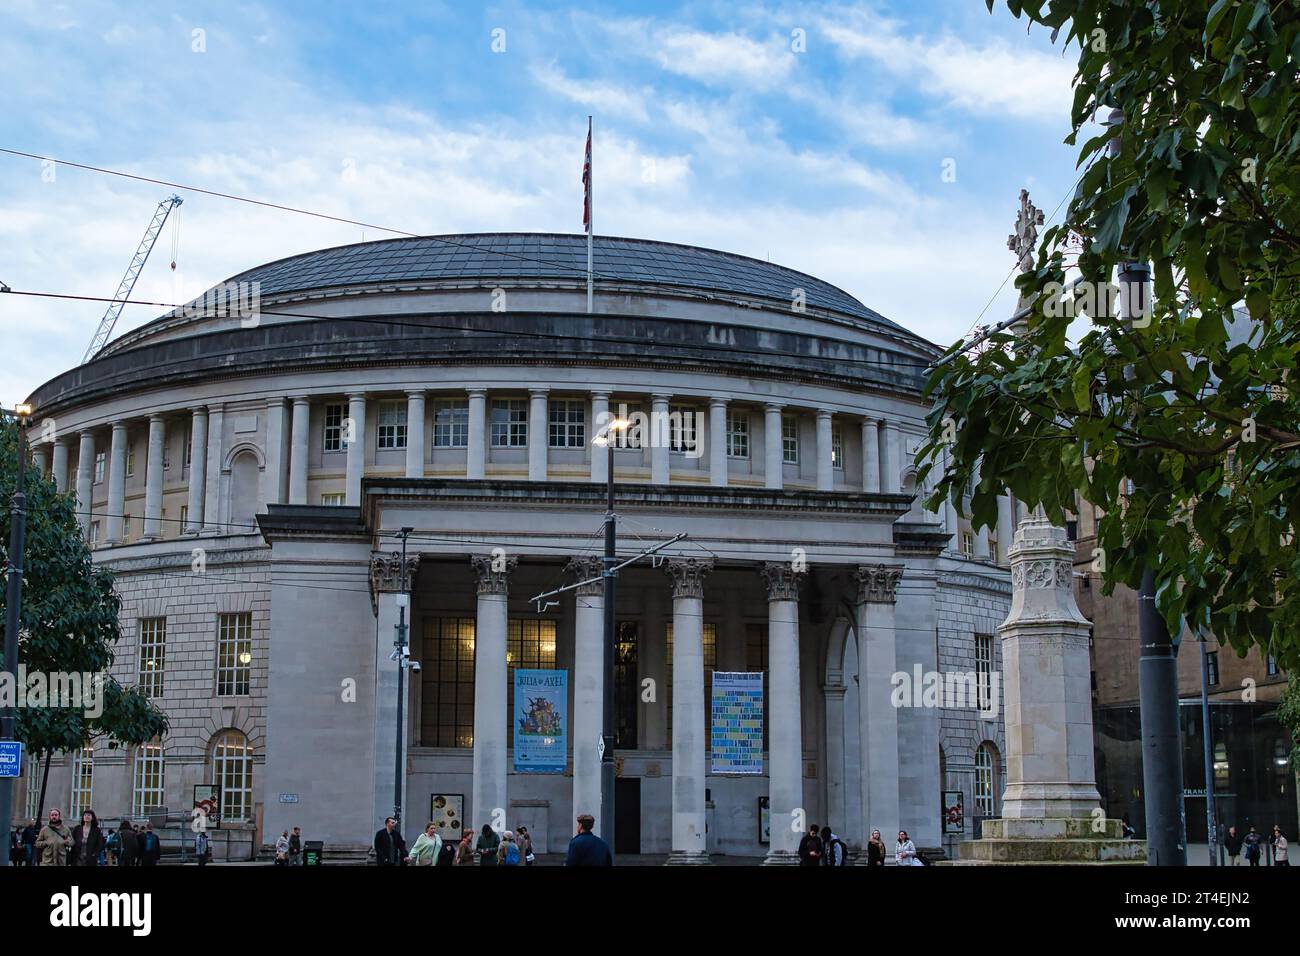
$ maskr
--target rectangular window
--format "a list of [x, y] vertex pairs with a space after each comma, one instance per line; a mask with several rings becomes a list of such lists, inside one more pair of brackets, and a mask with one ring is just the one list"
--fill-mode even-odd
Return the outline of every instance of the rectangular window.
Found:
[[491, 443], [493, 447], [528, 447], [528, 401], [521, 399], [497, 399], [492, 402], [491, 419]]
[[217, 668], [216, 691], [217, 696], [244, 696], [250, 694], [251, 662], [251, 612], [223, 613], [218, 616]]
[[832, 465], [833, 469], [840, 470], [844, 469], [844, 460], [843, 441], [841, 425], [833, 422], [831, 432], [831, 451]]
[[93, 746], [87, 744], [74, 754], [72, 766], [72, 787], [70, 799], [70, 811], [66, 819], [79, 822], [83, 812], [93, 807]]
[[961, 553], [967, 557], [972, 557], [974, 552], [974, 538], [972, 533], [964, 530], [961, 534]]
[[342, 506], [346, 504], [346, 493], [340, 492], [322, 493], [321, 498], [321, 504], [324, 506]]
[[132, 815], [137, 818], [141, 818], [153, 811], [165, 807], [165, 769], [163, 748], [161, 742], [141, 745], [137, 750], [134, 763], [132, 809]]
[[1208, 685], [1212, 686], [1218, 686], [1220, 678], [1218, 652], [1207, 652]]
[[90, 528], [90, 544], [96, 544], [99, 539], [100, 522], [96, 521], [92, 521]]
[[1276, 658], [1271, 654], [1267, 656], [1267, 676], [1278, 676], [1279, 670]]
[[434, 447], [454, 448], [467, 447], [469, 426], [469, 409], [467, 400], [449, 399], [435, 402], [434, 427]]
[[693, 406], [675, 405], [670, 408], [668, 427], [670, 451], [680, 453], [695, 452], [698, 447], [698, 412]]
[[407, 407], [405, 402], [397, 401], [386, 401], [378, 404], [377, 450], [407, 448]]
[[191, 465], [192, 451], [192, 434], [191, 427], [187, 426], [184, 438], [183, 451], [183, 467], [188, 467]]
[[727, 416], [727, 453], [729, 457], [746, 459], [750, 456], [749, 443], [749, 417], [747, 412], [729, 412]]
[[581, 400], [551, 400], [549, 404], [549, 446], [555, 448], [582, 448], [585, 444], [586, 438], [585, 415], [585, 403]]
[[637, 621], [620, 621], [617, 626], [615, 645], [615, 748], [620, 749], [636, 749], [638, 745], [638, 714], [641, 706], [638, 666], [638, 645], [639, 627]]
[[162, 467], [165, 471], [170, 469], [170, 452], [169, 443], [164, 439], [162, 447]]
[[106, 452], [96, 452], [94, 460], [94, 483], [98, 484], [103, 482], [105, 473], [106, 456]]
[[128, 540], [131, 535], [131, 516], [128, 512], [123, 514], [122, 536], [124, 541]]
[[799, 453], [798, 418], [792, 415], [783, 415], [781, 419], [782, 423], [782, 444], [783, 462], [787, 464], [799, 464]]
[[38, 804], [40, 800], [42, 781], [42, 773], [39, 761], [34, 761], [29, 759], [26, 764], [25, 776], [27, 780], [25, 815], [28, 820], [37, 818], [39, 810]]
[[135, 449], [133, 444], [128, 440], [126, 447], [125, 460], [125, 471], [126, 477], [133, 477], [135, 472]]
[[507, 680], [508, 714], [514, 715], [514, 693], [513, 676], [515, 668], [534, 669], [553, 669], [556, 665], [557, 621], [549, 619], [527, 618], [508, 619], [507, 638], [507, 657], [508, 675]]
[[323, 441], [323, 451], [328, 452], [338, 452], [343, 450], [345, 408], [344, 404], [326, 404], [325, 411]]
[[178, 530], [180, 532], [184, 532], [188, 524], [188, 506], [181, 506], [180, 523]]
[[421, 712], [421, 744], [426, 747], [469, 748], [473, 746], [473, 725], [475, 665], [475, 620], [471, 617], [459, 618], [425, 618], [423, 622], [423, 642]]
[[977, 702], [980, 709], [986, 711], [991, 709], [991, 696], [994, 655], [993, 636], [983, 634], [975, 634], [975, 641]]
[[166, 617], [161, 617], [140, 619], [140, 632], [138, 682], [141, 692], [150, 697], [163, 697], [166, 635]]

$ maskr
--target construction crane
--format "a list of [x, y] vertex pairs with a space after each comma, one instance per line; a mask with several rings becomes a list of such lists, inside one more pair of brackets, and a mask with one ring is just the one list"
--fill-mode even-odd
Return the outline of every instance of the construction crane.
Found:
[[107, 342], [122, 310], [132, 291], [138, 277], [148, 259], [158, 236], [172, 211], [184, 201], [177, 195], [173, 195], [160, 202], [111, 303], [105, 313], [83, 359], [82, 365], [96, 356]]

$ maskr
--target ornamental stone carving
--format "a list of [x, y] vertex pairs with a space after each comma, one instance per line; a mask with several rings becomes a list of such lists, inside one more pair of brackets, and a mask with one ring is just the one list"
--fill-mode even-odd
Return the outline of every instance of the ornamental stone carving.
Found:
[[566, 565], [565, 571], [573, 575], [579, 585], [575, 590], [578, 596], [598, 596], [603, 594], [603, 581], [601, 577], [603, 570], [603, 559], [599, 557], [583, 556], [572, 558]]
[[1054, 527], [1041, 509], [1037, 509], [1020, 522], [1008, 555], [1011, 564], [1012, 606], [1004, 627], [1021, 622], [1047, 623], [1054, 622], [1071, 627], [1088, 623], [1078, 609], [1073, 592], [1073, 563], [1075, 551], [1063, 528]]
[[471, 562], [477, 576], [477, 593], [481, 595], [486, 594], [506, 595], [508, 588], [508, 577], [518, 563], [518, 557], [508, 557], [501, 551], [493, 554], [471, 556]]
[[715, 562], [710, 558], [669, 559], [665, 566], [672, 583], [673, 598], [703, 598], [703, 580], [713, 568]]
[[[369, 570], [369, 588], [373, 612], [378, 615], [378, 594], [383, 593], [397, 593], [402, 591], [402, 559], [400, 551], [372, 553]], [[406, 561], [406, 580], [408, 591], [413, 586], [420, 561], [420, 554], [408, 554]]]
[[759, 570], [767, 585], [769, 601], [797, 601], [799, 597], [799, 588], [806, 572], [794, 570], [789, 562], [765, 562]]
[[875, 565], [859, 565], [853, 574], [858, 584], [858, 603], [896, 603], [898, 584], [903, 574], [903, 566], [879, 564]]

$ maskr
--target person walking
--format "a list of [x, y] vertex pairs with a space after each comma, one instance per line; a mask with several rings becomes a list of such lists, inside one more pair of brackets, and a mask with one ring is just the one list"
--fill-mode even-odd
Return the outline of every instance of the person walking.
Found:
[[152, 821], [147, 821], [144, 831], [139, 838], [141, 863], [146, 866], [152, 866], [157, 865], [161, 857], [161, 843], [158, 835], [154, 832]]
[[522, 860], [521, 854], [513, 831], [507, 830], [502, 833], [502, 840], [498, 848], [497, 855], [498, 865], [505, 866], [519, 866]]
[[499, 837], [489, 824], [484, 824], [480, 832], [477, 848], [478, 862], [480, 866], [497, 866], [497, 854], [501, 841]]
[[200, 829], [196, 835], [195, 840], [195, 854], [198, 866], [205, 866], [211, 859], [212, 850], [210, 837], [205, 829]]
[[824, 849], [819, 833], [819, 829], [815, 824], [810, 826], [808, 833], [802, 838], [797, 851], [801, 866], [820, 866]]
[[877, 829], [872, 829], [866, 849], [868, 862], [868, 866], [884, 867], [887, 854], [887, 849], [882, 839], [881, 832]]
[[900, 829], [895, 851], [896, 864], [900, 866], [921, 866], [925, 865], [918, 859], [916, 848], [906, 832]]
[[532, 838], [526, 826], [520, 825], [517, 830], [517, 840], [523, 859], [524, 866], [532, 866], [535, 862], [535, 855], [533, 849]]
[[1289, 867], [1288, 850], [1288, 842], [1282, 832], [1280, 825], [1274, 824], [1272, 840], [1274, 851], [1274, 865]]
[[24, 853], [20, 838], [20, 832], [18, 828], [12, 828], [10, 834], [9, 860], [10, 866], [22, 866]]
[[410, 854], [407, 860], [411, 865], [419, 867], [436, 865], [442, 850], [442, 842], [435, 823], [429, 822], [413, 844]]
[[1235, 825], [1229, 827], [1227, 833], [1224, 838], [1224, 846], [1231, 866], [1238, 866], [1240, 862], [1240, 856], [1243, 844], [1243, 838]]
[[289, 866], [298, 866], [302, 864], [302, 843], [300, 827], [295, 826], [289, 838]]
[[49, 811], [48, 822], [41, 830], [34, 845], [40, 854], [40, 866], [66, 866], [68, 862], [68, 852], [71, 848], [72, 834], [70, 830], [63, 822], [60, 809], [53, 808]]
[[1257, 831], [1255, 826], [1251, 825], [1244, 839], [1245, 853], [1249, 866], [1254, 867], [1259, 866], [1261, 851], [1262, 837]]
[[290, 842], [287, 828], [276, 841], [274, 857], [274, 865], [279, 866], [287, 866], [289, 861], [289, 848]]
[[[407, 854], [404, 841], [396, 826], [396, 820], [392, 817], [387, 817], [383, 827], [376, 834], [374, 840], [374, 849], [377, 863], [384, 866], [393, 865], [403, 865]], [[287, 851], [287, 836], [286, 838], [286, 853]]]
[[81, 823], [73, 829], [70, 865], [79, 866], [98, 866], [100, 862], [100, 855], [105, 843], [97, 818], [93, 811], [88, 809], [82, 815]]
[[829, 826], [821, 827], [820, 836], [823, 846], [823, 865], [834, 866], [846, 866], [848, 855], [847, 847], [839, 837], [835, 835]]
[[27, 866], [36, 866], [39, 861], [35, 846], [40, 830], [35, 818], [32, 818], [22, 832], [22, 843], [24, 851], [24, 860]]
[[473, 846], [473, 833], [469, 830], [464, 830], [456, 849], [455, 865], [466, 866], [474, 866], [475, 854]]
[[577, 816], [577, 833], [570, 841], [566, 857], [565, 866], [613, 866], [613, 860], [609, 845], [600, 837], [593, 833], [595, 819], [590, 813]]
[[135, 866], [140, 864], [140, 843], [139, 836], [127, 820], [122, 820], [117, 833], [120, 842], [119, 859], [119, 866]]

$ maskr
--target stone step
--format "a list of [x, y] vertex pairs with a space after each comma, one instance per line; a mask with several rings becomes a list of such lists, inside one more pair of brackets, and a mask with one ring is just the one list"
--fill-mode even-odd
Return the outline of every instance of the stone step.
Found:
[[1146, 855], [1145, 843], [1136, 840], [1083, 838], [1079, 839], [1003, 839], [986, 837], [979, 840], [962, 843], [960, 853], [962, 862], [1005, 863], [1098, 862], [1144, 862]]

